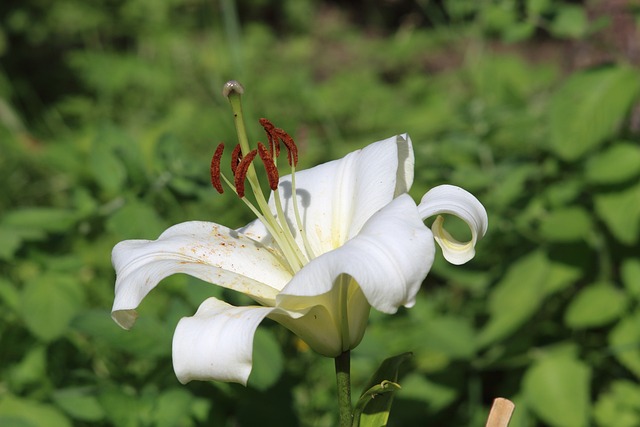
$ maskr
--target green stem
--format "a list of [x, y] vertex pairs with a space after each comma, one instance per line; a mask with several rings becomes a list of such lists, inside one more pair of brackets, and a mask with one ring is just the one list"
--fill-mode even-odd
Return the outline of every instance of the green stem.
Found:
[[350, 351], [347, 350], [335, 358], [335, 366], [337, 382], [338, 401], [339, 411], [339, 427], [351, 427], [353, 418], [351, 400], [350, 367]]

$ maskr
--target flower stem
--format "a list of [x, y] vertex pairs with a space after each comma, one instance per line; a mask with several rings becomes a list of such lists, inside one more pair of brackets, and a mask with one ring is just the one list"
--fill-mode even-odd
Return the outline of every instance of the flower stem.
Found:
[[339, 414], [339, 427], [351, 427], [353, 414], [352, 415], [351, 395], [350, 372], [350, 350], [347, 350], [335, 358], [335, 368], [336, 372]]

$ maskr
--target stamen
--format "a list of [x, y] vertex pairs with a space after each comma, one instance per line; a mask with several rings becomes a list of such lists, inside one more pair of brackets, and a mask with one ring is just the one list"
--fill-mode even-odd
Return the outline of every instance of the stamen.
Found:
[[279, 179], [279, 174], [276, 166], [274, 162], [273, 158], [265, 146], [260, 142], [258, 142], [258, 152], [263, 163], [266, 171], [269, 182], [270, 188], [275, 191], [278, 187]]
[[237, 167], [234, 175], [235, 179], [235, 186], [237, 193], [240, 198], [244, 198], [245, 192], [245, 181], [248, 169], [251, 163], [257, 154], [257, 150], [252, 150], [241, 160]]
[[231, 157], [231, 169], [235, 177], [236, 170], [239, 164], [242, 159], [242, 152], [241, 147], [238, 143], [232, 152]]
[[211, 183], [218, 193], [223, 194], [224, 192], [220, 177], [221, 177], [221, 173], [220, 169], [221, 159], [224, 149], [224, 143], [220, 143], [217, 147], [211, 161], [210, 171], [211, 175]]
[[270, 133], [275, 127], [271, 122], [271, 121], [265, 118], [260, 118], [259, 121], [267, 133]]
[[[277, 128], [266, 118], [261, 118], [259, 121], [267, 134], [271, 150], [272, 156], [279, 157], [280, 149], [279, 141], [282, 141], [287, 149], [288, 153], [288, 162], [290, 166], [297, 166], [298, 158], [297, 146], [289, 134], [285, 131], [283, 129]], [[273, 154], [275, 149], [275, 155]]]
[[289, 134], [281, 129], [276, 129], [278, 132], [278, 136], [282, 141], [287, 149], [287, 157], [289, 160], [289, 166], [298, 166], [298, 148], [293, 140], [289, 135]]
[[269, 120], [265, 118], [261, 118], [259, 121], [263, 127], [267, 135], [270, 148], [270, 152], [273, 158], [277, 158], [280, 153], [280, 147], [278, 138], [274, 134], [275, 127]]
[[[287, 222], [287, 218], [282, 211], [282, 207], [278, 200], [277, 189], [273, 191], [277, 214], [273, 212], [260, 187], [255, 168], [252, 163], [259, 150], [251, 150], [246, 131], [242, 109], [241, 97], [244, 90], [238, 82], [230, 81], [224, 86], [223, 93], [229, 100], [233, 114], [235, 127], [238, 137], [238, 142], [242, 152], [246, 154], [244, 158], [238, 155], [239, 163], [235, 163], [234, 182], [232, 186], [238, 195], [254, 212], [263, 223], [280, 249], [292, 273], [299, 271], [308, 259], [293, 237], [291, 228]], [[273, 145], [271, 163], [277, 168], [276, 160], [279, 150], [279, 135], [276, 128], [268, 121], [261, 121], [269, 138], [270, 149]], [[297, 162], [297, 150], [290, 139], [284, 142], [289, 144], [288, 148], [290, 165]], [[255, 196], [255, 207], [244, 196], [246, 182]], [[268, 172], [270, 181], [276, 176], [272, 173]], [[296, 169], [292, 166], [292, 173]], [[223, 179], [227, 182], [226, 178], [222, 175]]]
[[285, 131], [281, 129], [277, 128], [275, 131], [277, 136], [284, 144], [287, 149], [288, 153], [288, 161], [290, 166], [297, 166], [298, 158], [297, 146], [289, 134]]

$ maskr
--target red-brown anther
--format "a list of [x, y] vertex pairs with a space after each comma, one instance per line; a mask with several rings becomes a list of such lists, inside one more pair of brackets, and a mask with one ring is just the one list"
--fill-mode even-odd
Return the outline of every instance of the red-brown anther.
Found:
[[290, 166], [297, 166], [298, 159], [297, 146], [289, 134], [285, 131], [283, 129], [277, 128], [266, 118], [261, 118], [259, 121], [267, 134], [271, 150], [272, 157], [278, 157], [280, 152], [280, 141], [282, 141], [287, 149], [288, 155], [288, 162]]
[[291, 137], [288, 133], [281, 129], [275, 129], [275, 133], [279, 139], [283, 142], [288, 152], [288, 161], [290, 166], [297, 166], [298, 158], [297, 146]]
[[236, 170], [242, 158], [242, 153], [240, 145], [238, 143], [232, 152], [231, 157], [231, 169], [235, 177]]
[[243, 199], [245, 192], [245, 180], [248, 169], [251, 163], [257, 154], [257, 150], [252, 150], [244, 156], [237, 166], [234, 176], [236, 182], [234, 182], [238, 196]]
[[258, 142], [258, 153], [265, 167], [265, 168], [269, 182], [270, 188], [275, 191], [278, 187], [279, 180], [279, 176], [277, 168], [274, 163], [273, 158], [265, 146], [260, 142]]
[[218, 193], [223, 194], [224, 190], [221, 181], [221, 173], [220, 169], [221, 159], [224, 149], [224, 143], [220, 143], [217, 147], [211, 161], [210, 171], [211, 173], [211, 182], [213, 186], [218, 192]]
[[273, 124], [269, 120], [265, 118], [261, 118], [259, 121], [263, 127], [267, 135], [268, 140], [270, 149], [270, 153], [272, 157], [277, 158], [280, 153], [280, 148], [279, 141], [274, 131], [277, 130]]
[[268, 133], [276, 127], [267, 119], [265, 118], [260, 118], [259, 121], [267, 133]]

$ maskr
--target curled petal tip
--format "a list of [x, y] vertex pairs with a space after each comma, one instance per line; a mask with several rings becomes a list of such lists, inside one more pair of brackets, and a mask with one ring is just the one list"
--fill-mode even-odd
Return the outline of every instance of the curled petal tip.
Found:
[[[484, 207], [472, 194], [461, 188], [449, 185], [441, 185], [430, 190], [423, 198], [418, 208], [423, 219], [435, 215], [439, 215], [433, 223], [432, 228], [435, 240], [443, 250], [443, 255], [448, 262], [457, 265], [466, 263], [475, 256], [475, 243], [486, 234], [488, 223], [488, 217]], [[444, 218], [439, 214], [451, 214], [461, 219], [469, 226], [472, 237], [469, 242], [459, 242], [444, 229]]]
[[223, 87], [222, 94], [227, 98], [233, 94], [235, 94], [242, 95], [244, 92], [244, 88], [238, 81], [234, 80], [229, 80]]
[[442, 216], [438, 216], [432, 226], [432, 230], [434, 238], [443, 251], [444, 258], [450, 263], [456, 265], [461, 265], [471, 260], [475, 255], [475, 249], [476, 237], [474, 232], [472, 232], [473, 236], [471, 241], [465, 242], [460, 242], [444, 229], [444, 219]]

